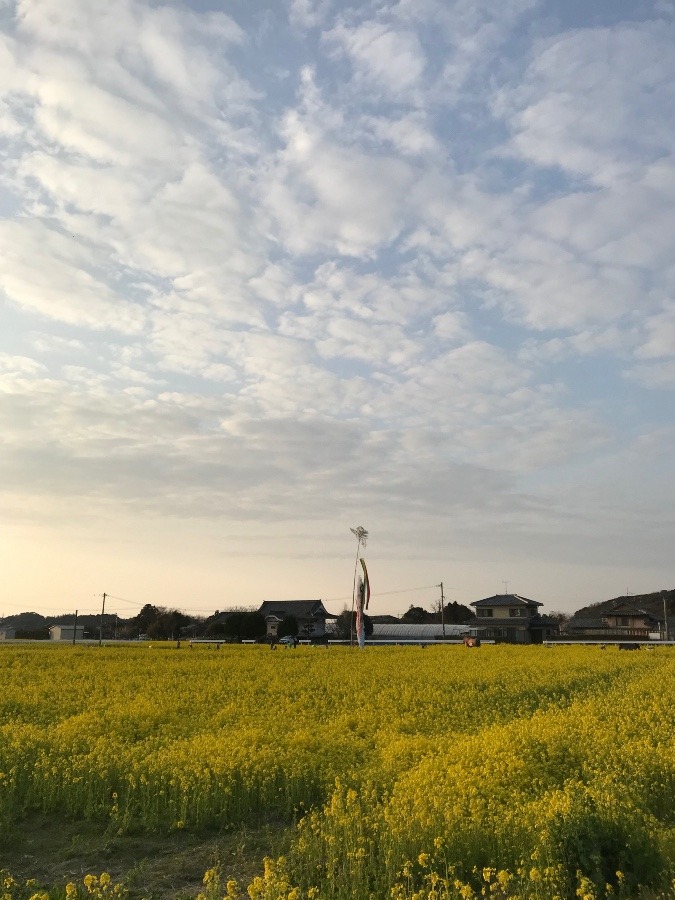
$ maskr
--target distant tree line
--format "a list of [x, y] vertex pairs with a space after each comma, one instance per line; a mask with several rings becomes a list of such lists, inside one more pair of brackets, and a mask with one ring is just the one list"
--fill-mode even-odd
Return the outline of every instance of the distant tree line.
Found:
[[[77, 625], [83, 627], [85, 636], [97, 639], [102, 625], [102, 639], [120, 639], [133, 640], [141, 637], [153, 640], [177, 640], [181, 638], [219, 638], [230, 641], [257, 640], [264, 638], [266, 631], [265, 619], [260, 613], [241, 608], [215, 613], [208, 617], [192, 615], [164, 607], [147, 604], [134, 616], [124, 620], [114, 613], [77, 615]], [[619, 600], [627, 601], [658, 617], [662, 616], [665, 603], [668, 619], [675, 623], [675, 590], [664, 590], [656, 592], [616, 598], [591, 605], [577, 611], [576, 615], [605, 615]], [[48, 639], [50, 625], [74, 625], [75, 613], [51, 617], [29, 611], [5, 617], [0, 624], [15, 628], [17, 638], [32, 639]], [[419, 624], [441, 623], [440, 601], [436, 601], [430, 611], [412, 604], [398, 621]], [[473, 610], [452, 600], [443, 606], [443, 621], [448, 624], [463, 624], [473, 619]], [[300, 624], [294, 616], [288, 615], [279, 624], [277, 637], [290, 636], [303, 637], [311, 627], [311, 622]], [[354, 614], [345, 609], [335, 621], [336, 633], [344, 639], [349, 639], [355, 629]], [[365, 621], [367, 635], [372, 634], [372, 622], [367, 615]], [[552, 613], [553, 617], [563, 621], [570, 614]]]
[[[113, 613], [77, 615], [77, 624], [88, 638], [98, 638], [102, 628], [102, 639], [136, 640], [140, 638], [152, 640], [177, 640], [195, 637], [217, 637], [232, 641], [257, 640], [266, 635], [266, 621], [260, 613], [249, 610], [238, 609], [222, 613], [216, 612], [211, 618], [186, 614], [181, 611], [146, 603], [136, 616], [124, 619]], [[54, 625], [74, 625], [76, 620], [74, 613], [53, 617], [46, 617], [34, 612], [27, 612], [5, 617], [2, 625], [14, 627], [17, 638], [37, 640], [49, 638], [49, 628]], [[297, 620], [289, 616], [292, 622], [282, 623], [282, 627], [291, 628], [284, 633], [297, 634]]]
[[401, 621], [413, 624], [440, 624], [442, 620], [447, 624], [464, 624], [473, 619], [474, 614], [471, 608], [453, 601], [444, 604], [441, 617], [440, 600], [435, 602], [431, 611], [426, 610], [419, 606], [411, 605], [401, 618]]
[[263, 615], [258, 612], [243, 610], [237, 610], [216, 619], [208, 624], [205, 633], [205, 637], [224, 638], [234, 642], [246, 640], [258, 640], [266, 635], [266, 621]]

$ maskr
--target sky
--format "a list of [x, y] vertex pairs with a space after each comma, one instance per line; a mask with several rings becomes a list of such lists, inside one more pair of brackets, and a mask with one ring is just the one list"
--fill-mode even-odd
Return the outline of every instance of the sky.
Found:
[[506, 591], [539, 600], [547, 611], [569, 611], [610, 597], [674, 588], [675, 420], [675, 2], [669, 0], [379, 0], [351, 4], [336, 0], [146, 2], [122, 0], [0, 0], [0, 613], [100, 611], [102, 592], [111, 594], [107, 609], [129, 617], [147, 602], [202, 614], [270, 599], [320, 598], [336, 613], [351, 601], [357, 544], [350, 528], [366, 527], [373, 614], [394, 613], [444, 597], [464, 604]]

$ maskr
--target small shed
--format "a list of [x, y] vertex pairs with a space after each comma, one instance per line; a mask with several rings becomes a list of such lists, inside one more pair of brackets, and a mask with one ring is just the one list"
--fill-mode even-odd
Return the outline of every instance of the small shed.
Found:
[[50, 640], [59, 641], [65, 641], [82, 640], [84, 637], [84, 626], [64, 625], [52, 625], [49, 629]]

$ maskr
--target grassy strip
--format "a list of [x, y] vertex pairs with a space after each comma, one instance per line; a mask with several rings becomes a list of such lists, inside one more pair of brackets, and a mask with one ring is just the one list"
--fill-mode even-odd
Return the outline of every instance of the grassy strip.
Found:
[[96, 823], [83, 821], [73, 822], [51, 816], [34, 815], [14, 824], [10, 838], [0, 850], [0, 869], [8, 869], [17, 881], [35, 880], [40, 887], [54, 893], [61, 893], [68, 882], [81, 883], [86, 874], [108, 872], [114, 884], [121, 883], [127, 887], [131, 900], [193, 900], [202, 889], [205, 871], [216, 868], [245, 887], [262, 868], [264, 856], [275, 856], [284, 851], [287, 841], [287, 827], [278, 823], [257, 828], [241, 828], [220, 833], [193, 833], [185, 830], [164, 834], [111, 834]]

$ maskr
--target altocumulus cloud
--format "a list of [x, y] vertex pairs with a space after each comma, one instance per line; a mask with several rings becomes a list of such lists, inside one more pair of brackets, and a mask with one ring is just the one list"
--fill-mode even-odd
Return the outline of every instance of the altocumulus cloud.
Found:
[[640, 567], [635, 533], [663, 527], [673, 498], [661, 480], [663, 454], [672, 459], [669, 423], [675, 362], [671, 236], [675, 230], [673, 15], [668, 4], [611, 4], [586, 21], [558, 0], [388, 2], [351, 7], [339, 2], [295, 0], [266, 11], [238, 3], [227, 14], [205, 10], [206, 5], [121, 1], [112, 7], [79, 0], [8, 0], [0, 12], [0, 144], [2, 149], [0, 455], [8, 496], [58, 512], [75, 498], [107, 517], [119, 509], [224, 522], [300, 522], [308, 540], [368, 508], [394, 557], [413, 531], [438, 558], [460, 543], [497, 556], [507, 522], [509, 550], [534, 571], [561, 544], [568, 564], [588, 564], [588, 542], [608, 510], [606, 473], [632, 484], [612, 545]]

